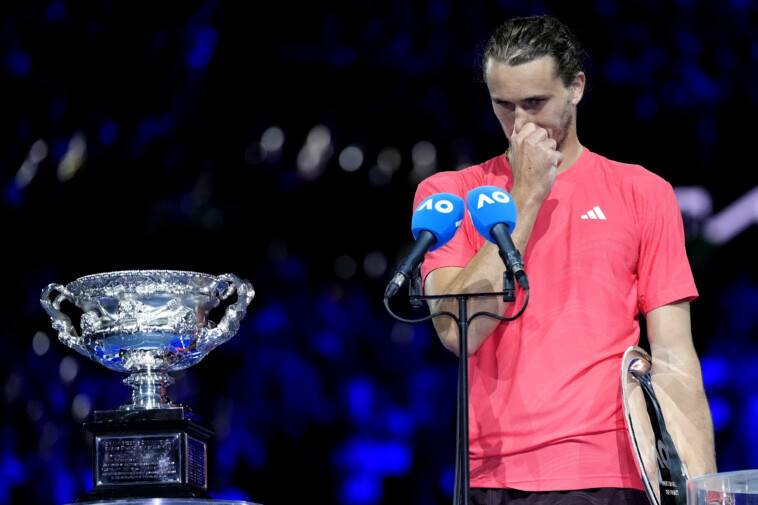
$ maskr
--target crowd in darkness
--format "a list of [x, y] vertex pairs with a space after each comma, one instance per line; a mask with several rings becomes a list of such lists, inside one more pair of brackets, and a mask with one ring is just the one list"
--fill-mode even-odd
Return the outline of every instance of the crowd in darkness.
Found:
[[[411, 243], [410, 224], [412, 195], [420, 179], [438, 170], [452, 170], [500, 154], [506, 148], [475, 64], [487, 35], [506, 17], [548, 12], [566, 21], [586, 46], [590, 89], [579, 109], [579, 131], [588, 146], [621, 161], [642, 164], [680, 187], [705, 187], [715, 215], [749, 193], [758, 181], [746, 157], [754, 144], [749, 118], [758, 106], [758, 20], [752, 0], [599, 0], [584, 2], [466, 2], [459, 0], [358, 0], [339, 6], [206, 0], [173, 4], [96, 0], [86, 4], [57, 0], [0, 6], [0, 129], [0, 206], [5, 230], [0, 370], [0, 503], [71, 503], [92, 486], [88, 441], [80, 426], [94, 411], [119, 406], [129, 395], [122, 378], [61, 344], [38, 300], [47, 283], [68, 283], [84, 275], [115, 270], [159, 268], [235, 274], [252, 282], [257, 293], [237, 334], [194, 367], [175, 374], [170, 399], [189, 406], [215, 434], [209, 448], [210, 493], [216, 498], [243, 499], [265, 504], [307, 502], [371, 505], [407, 501], [420, 505], [449, 502], [453, 490], [457, 360], [438, 343], [430, 323], [410, 324], [393, 319], [381, 302], [386, 283]], [[687, 218], [688, 252], [701, 296], [693, 305], [693, 330], [714, 420], [719, 471], [758, 468], [758, 394], [754, 388], [758, 367], [758, 274], [752, 256], [756, 235], [752, 221], [728, 243], [714, 244], [702, 235], [709, 213]], [[393, 302], [399, 313], [414, 313], [400, 294]]]

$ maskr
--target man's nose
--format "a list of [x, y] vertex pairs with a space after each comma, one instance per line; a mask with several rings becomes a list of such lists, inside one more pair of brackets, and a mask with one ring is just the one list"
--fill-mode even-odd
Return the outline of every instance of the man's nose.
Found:
[[516, 132], [520, 131], [526, 122], [528, 122], [528, 114], [524, 109], [520, 107], [515, 107], [515, 117], [514, 124]]

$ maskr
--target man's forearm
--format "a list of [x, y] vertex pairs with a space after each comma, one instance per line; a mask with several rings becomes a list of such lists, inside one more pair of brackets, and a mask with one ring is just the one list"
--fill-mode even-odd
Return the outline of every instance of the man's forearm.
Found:
[[694, 347], [690, 323], [690, 309], [687, 301], [666, 305], [650, 311], [646, 317], [652, 357], [652, 378], [655, 390], [660, 403], [665, 422], [680, 456], [688, 472], [689, 477], [716, 473], [714, 436], [711, 416], [704, 388], [699, 360]]
[[667, 361], [653, 356], [652, 378], [656, 394], [659, 400], [666, 424], [682, 461], [690, 478], [702, 475], [716, 473], [714, 434], [712, 420], [702, 381], [700, 366], [696, 357]]
[[[427, 279], [427, 294], [457, 294], [481, 292], [494, 292], [502, 290], [502, 278], [504, 267], [495, 245], [490, 243], [486, 243], [465, 269], [441, 269], [430, 274]], [[467, 355], [473, 354], [497, 327], [499, 320], [492, 318], [479, 317], [472, 321], [467, 330]], [[452, 318], [437, 317], [433, 320], [435, 328], [444, 346], [457, 355], [460, 353], [459, 329]], [[475, 297], [468, 300], [467, 309], [469, 316], [481, 311], [502, 314], [508, 305], [501, 297]], [[445, 311], [458, 315], [458, 300], [451, 298], [429, 301], [431, 312]], [[444, 292], [440, 289], [444, 285]]]

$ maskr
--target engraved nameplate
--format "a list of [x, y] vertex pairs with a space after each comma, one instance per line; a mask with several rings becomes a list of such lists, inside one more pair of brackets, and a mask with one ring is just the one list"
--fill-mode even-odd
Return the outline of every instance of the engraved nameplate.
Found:
[[104, 436], [95, 436], [95, 485], [129, 485], [143, 483], [180, 483], [182, 479], [182, 468], [181, 433], [173, 433], [162, 435]]

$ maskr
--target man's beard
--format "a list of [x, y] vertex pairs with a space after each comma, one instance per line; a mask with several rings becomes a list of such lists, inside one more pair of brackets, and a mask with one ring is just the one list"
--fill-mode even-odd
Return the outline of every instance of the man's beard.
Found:
[[569, 98], [566, 103], [561, 115], [561, 120], [559, 128], [554, 133], [554, 139], [557, 145], [556, 149], [561, 152], [568, 137], [570, 129], [572, 126], [574, 118], [574, 106]]

